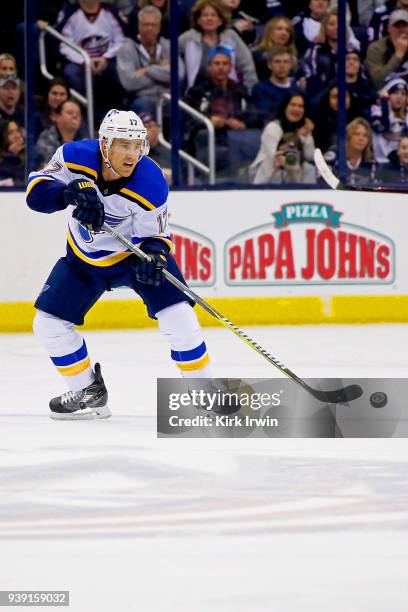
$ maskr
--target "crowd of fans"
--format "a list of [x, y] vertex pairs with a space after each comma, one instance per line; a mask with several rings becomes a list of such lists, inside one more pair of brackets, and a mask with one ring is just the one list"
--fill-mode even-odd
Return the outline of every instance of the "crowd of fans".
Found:
[[[337, 77], [338, 21], [336, 3], [329, 0], [193, 0], [181, 0], [180, 12], [179, 61], [180, 96], [188, 104], [210, 119], [215, 129], [217, 181], [262, 184], [315, 184], [318, 180], [313, 164], [313, 150], [318, 145], [337, 172], [337, 128], [338, 98]], [[346, 30], [346, 106], [347, 120], [346, 159], [349, 184], [404, 183], [408, 180], [408, 0], [348, 0], [348, 24]], [[171, 182], [170, 153], [158, 141], [161, 130], [168, 131], [170, 118], [164, 113], [164, 125], [158, 125], [157, 107], [163, 93], [170, 92], [170, 53], [168, 0], [119, 0], [107, 2], [97, 0], [61, 1], [40, 4], [38, 25], [42, 28], [47, 21], [91, 57], [96, 125], [110, 107], [128, 108], [139, 114], [147, 126], [151, 143], [151, 155], [165, 170], [167, 178]], [[54, 71], [58, 76], [44, 86], [37, 96], [38, 108], [35, 117], [36, 142], [35, 159], [37, 167], [45, 165], [57, 147], [66, 142], [90, 136], [83, 109], [75, 99], [75, 92], [86, 93], [82, 56], [63, 43], [48, 49]], [[24, 180], [25, 146], [22, 98], [24, 89], [15, 57], [8, 52], [0, 55], [0, 185], [22, 184]], [[182, 113], [182, 147], [205, 164], [208, 159], [208, 134], [203, 124]]]

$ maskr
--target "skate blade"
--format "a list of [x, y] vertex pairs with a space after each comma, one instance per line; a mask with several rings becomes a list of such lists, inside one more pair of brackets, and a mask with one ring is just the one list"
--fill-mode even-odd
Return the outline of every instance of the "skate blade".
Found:
[[81, 410], [71, 413], [64, 413], [50, 412], [49, 415], [51, 419], [58, 420], [89, 420], [109, 418], [112, 415], [107, 405], [102, 407]]

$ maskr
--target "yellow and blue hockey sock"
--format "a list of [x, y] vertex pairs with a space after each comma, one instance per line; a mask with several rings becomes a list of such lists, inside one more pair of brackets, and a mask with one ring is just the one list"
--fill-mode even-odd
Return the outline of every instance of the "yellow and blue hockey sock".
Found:
[[42, 311], [38, 310], [34, 322], [33, 328], [36, 336], [47, 350], [52, 362], [58, 371], [64, 378], [69, 389], [75, 391], [83, 389], [91, 384], [94, 380], [94, 373], [91, 366], [85, 341], [82, 336], [75, 328], [73, 324], [68, 321], [60, 319]]
[[201, 328], [196, 315], [192, 307], [186, 302], [182, 302], [166, 308], [156, 314], [160, 329], [170, 342], [172, 360], [185, 378], [213, 378], [212, 368], [209, 361], [209, 357]]

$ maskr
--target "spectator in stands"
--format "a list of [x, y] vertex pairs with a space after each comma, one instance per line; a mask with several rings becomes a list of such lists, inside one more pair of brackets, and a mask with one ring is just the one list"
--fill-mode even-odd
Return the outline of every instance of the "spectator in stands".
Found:
[[35, 149], [35, 154], [37, 167], [42, 167], [46, 165], [58, 147], [66, 143], [80, 139], [81, 111], [79, 104], [72, 99], [68, 99], [60, 105], [56, 113], [55, 124], [41, 133], [37, 142]]
[[150, 147], [149, 157], [159, 164], [166, 178], [167, 181], [171, 186], [172, 182], [171, 155], [171, 151], [165, 148], [159, 141], [159, 137], [161, 132], [161, 128], [156, 121], [153, 115], [147, 112], [143, 112], [139, 114], [147, 130], [148, 139]]
[[392, 78], [386, 84], [380, 94], [378, 103], [371, 108], [371, 124], [374, 132], [373, 139], [373, 143], [374, 155], [377, 162], [383, 163], [387, 163], [389, 154], [393, 151], [397, 149], [401, 136], [408, 134], [408, 110], [407, 106], [408, 94], [408, 85], [402, 78]]
[[[336, 82], [333, 82], [326, 91], [325, 95], [321, 99], [320, 104], [316, 113], [311, 116], [315, 119], [315, 125], [314, 136], [316, 144], [323, 152], [327, 151], [330, 147], [335, 147], [337, 142], [337, 126], [338, 102], [338, 88]], [[351, 102], [350, 93], [346, 90], [346, 100], [347, 120], [350, 121], [353, 117], [351, 111]]]
[[[94, 87], [94, 100], [97, 118], [105, 114], [105, 111], [113, 106], [121, 104], [122, 93], [117, 76], [116, 67], [116, 55], [124, 40], [122, 23], [115, 9], [112, 5], [101, 3], [97, 0], [81, 0], [74, 4], [66, 4], [58, 19], [58, 27], [63, 35], [86, 51], [91, 58], [91, 65]], [[64, 75], [70, 87], [85, 95], [85, 85], [83, 59], [81, 55], [63, 43], [60, 44], [60, 52], [65, 59]]]
[[168, 0], [139, 0], [133, 8], [127, 19], [127, 23], [125, 28], [126, 36], [136, 41], [139, 31], [138, 12], [146, 6], [153, 6], [160, 10], [161, 16], [161, 25], [160, 36], [169, 39], [170, 35], [169, 21]]
[[357, 19], [356, 24], [352, 21], [351, 25], [358, 25], [364, 28], [368, 28], [368, 27], [376, 9], [384, 4], [384, 0], [353, 0], [355, 7], [357, 11]]
[[222, 4], [230, 11], [231, 16], [230, 27], [236, 31], [237, 33], [248, 46], [254, 44], [257, 36], [256, 25], [260, 23], [260, 21], [256, 13], [256, 6], [249, 5], [244, 11], [244, 3], [240, 0], [222, 0]]
[[[372, 145], [372, 132], [369, 124], [363, 117], [356, 118], [347, 125], [346, 158], [347, 170], [346, 183], [352, 185], [371, 184], [377, 182], [377, 178], [376, 173], [377, 165], [373, 156]], [[337, 150], [335, 146], [324, 155], [327, 162], [334, 166], [334, 171], [337, 175], [339, 172], [337, 154]]]
[[370, 40], [373, 41], [377, 40], [387, 35], [387, 31], [390, 15], [395, 10], [399, 9], [408, 10], [408, 0], [388, 0], [386, 3], [382, 2], [375, 10], [369, 24], [369, 32]]
[[252, 94], [254, 106], [262, 113], [264, 119], [271, 118], [275, 118], [277, 111], [288, 94], [291, 94], [299, 90], [294, 76], [292, 74], [294, 60], [289, 51], [282, 47], [272, 47], [268, 53], [268, 66], [270, 70], [270, 75], [269, 79], [260, 81], [254, 86]]
[[15, 120], [6, 120], [0, 122], [0, 186], [23, 186], [25, 183], [25, 141], [22, 127]]
[[261, 39], [258, 45], [253, 48], [252, 52], [259, 80], [263, 80], [269, 78], [270, 74], [267, 61], [267, 57], [270, 50], [275, 46], [284, 47], [288, 50], [292, 57], [294, 63], [293, 67], [295, 71], [297, 67], [297, 49], [294, 40], [294, 31], [292, 23], [287, 17], [282, 16], [273, 18], [266, 23]]
[[354, 50], [350, 50], [346, 56], [346, 88], [350, 95], [350, 105], [355, 116], [360, 116], [369, 119], [371, 105], [375, 103], [377, 96], [376, 90], [371, 82], [365, 74], [359, 54]]
[[[337, 11], [332, 10], [325, 15], [322, 21], [319, 35], [315, 44], [306, 52], [303, 65], [307, 83], [306, 90], [311, 99], [313, 104], [315, 104], [315, 100], [319, 98], [327, 85], [327, 83], [335, 79], [337, 70], [338, 30], [338, 22]], [[354, 48], [349, 37], [346, 33], [346, 41], [349, 48]]]
[[379, 175], [380, 182], [385, 183], [404, 184], [408, 188], [408, 135], [402, 136], [397, 149], [391, 152], [388, 157], [389, 160], [387, 164], [380, 166]]
[[232, 69], [230, 77], [234, 81], [243, 82], [249, 91], [257, 81], [255, 66], [249, 49], [235, 31], [227, 27], [230, 15], [226, 8], [217, 0], [198, 0], [192, 8], [193, 28], [183, 33], [179, 38], [179, 49], [185, 64], [187, 79], [187, 87], [191, 87], [195, 84], [208, 78], [207, 70], [209, 53], [211, 48], [219, 45], [231, 49]]
[[66, 81], [60, 77], [56, 77], [49, 82], [48, 90], [46, 94], [45, 105], [43, 110], [37, 111], [35, 115], [35, 128], [36, 138], [44, 130], [50, 128], [53, 124], [54, 126], [57, 115], [57, 110], [63, 102], [70, 97], [70, 91]]
[[370, 44], [367, 51], [366, 64], [369, 75], [375, 86], [378, 90], [382, 87], [387, 77], [391, 74], [405, 76], [407, 71], [408, 53], [408, 11], [400, 9], [391, 13], [388, 28], [388, 35]]
[[[158, 102], [162, 94], [170, 90], [170, 42], [160, 36], [161, 16], [159, 9], [153, 6], [146, 6], [138, 12], [139, 32], [136, 41], [126, 38], [118, 53], [117, 59], [118, 75], [123, 87], [131, 94], [132, 98], [130, 109], [138, 114], [143, 111], [148, 112], [154, 116]], [[183, 78], [183, 67], [180, 60], [179, 67], [179, 77]]]
[[[237, 157], [231, 154], [231, 150], [240, 144], [231, 145], [230, 137], [233, 133], [236, 137], [233, 142], [240, 141], [244, 144], [244, 149], [250, 150], [252, 141], [259, 142], [259, 130], [251, 130], [260, 126], [259, 120], [248, 107], [249, 99], [248, 92], [244, 85], [239, 84], [229, 78], [233, 68], [231, 50], [226, 47], [218, 46], [210, 50], [208, 72], [209, 78], [188, 90], [185, 101], [200, 112], [209, 117], [215, 129], [216, 139], [216, 168], [219, 175], [230, 176], [239, 169], [233, 167], [233, 160], [238, 162]], [[208, 151], [207, 144], [208, 140], [207, 131], [200, 127], [192, 130], [190, 140], [193, 145], [196, 156], [205, 163], [208, 161]]]
[[7, 120], [13, 119], [15, 121], [20, 125], [24, 125], [24, 108], [19, 102], [21, 95], [21, 89], [20, 80], [14, 75], [8, 75], [0, 79], [0, 119]]
[[313, 161], [313, 156], [315, 147], [312, 133], [314, 128], [314, 124], [307, 116], [306, 97], [300, 93], [295, 93], [288, 96], [279, 110], [277, 119], [268, 123], [264, 129], [261, 136], [261, 145], [257, 155], [250, 167], [254, 177], [254, 184], [268, 183], [274, 170], [273, 162], [277, 148], [284, 134], [289, 132], [294, 133], [299, 137], [303, 145], [304, 161]]
[[271, 184], [316, 184], [316, 173], [314, 165], [305, 161], [302, 141], [296, 133], [287, 132], [283, 135], [280, 141], [276, 152], [273, 158], [271, 174], [267, 182]]
[[[295, 31], [295, 39], [299, 54], [304, 54], [312, 45], [321, 41], [321, 27], [324, 19], [328, 16], [329, 12], [337, 14], [336, 6], [330, 7], [330, 0], [310, 0], [309, 5], [309, 10], [304, 13], [297, 16], [293, 20]], [[348, 26], [347, 31], [347, 37], [350, 46], [355, 49], [360, 50], [360, 43], [354, 34], [352, 28]]]
[[7, 76], [17, 76], [17, 68], [16, 61], [13, 55], [9, 53], [2, 53], [0, 56], [0, 78], [3, 78]]
[[295, 16], [292, 21], [294, 26], [296, 45], [299, 53], [303, 55], [307, 50], [311, 46], [318, 41], [320, 31], [322, 22], [329, 10], [330, 0], [310, 0], [308, 10]]

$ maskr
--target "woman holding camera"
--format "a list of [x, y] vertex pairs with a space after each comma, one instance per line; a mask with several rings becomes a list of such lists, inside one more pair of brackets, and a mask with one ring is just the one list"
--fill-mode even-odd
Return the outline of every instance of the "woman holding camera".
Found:
[[316, 172], [313, 164], [305, 161], [302, 142], [299, 136], [294, 133], [288, 132], [283, 135], [273, 160], [273, 166], [272, 173], [268, 182], [271, 184], [316, 184]]
[[277, 119], [268, 123], [264, 129], [261, 136], [261, 145], [257, 155], [254, 161], [250, 166], [250, 170], [254, 177], [253, 184], [260, 184], [269, 183], [276, 170], [274, 163], [276, 152], [284, 134], [289, 133], [294, 133], [299, 138], [302, 145], [303, 157], [304, 161], [313, 161], [313, 157], [315, 146], [312, 133], [314, 128], [314, 124], [306, 115], [306, 100], [304, 95], [300, 92], [290, 94], [284, 101], [279, 110]]

